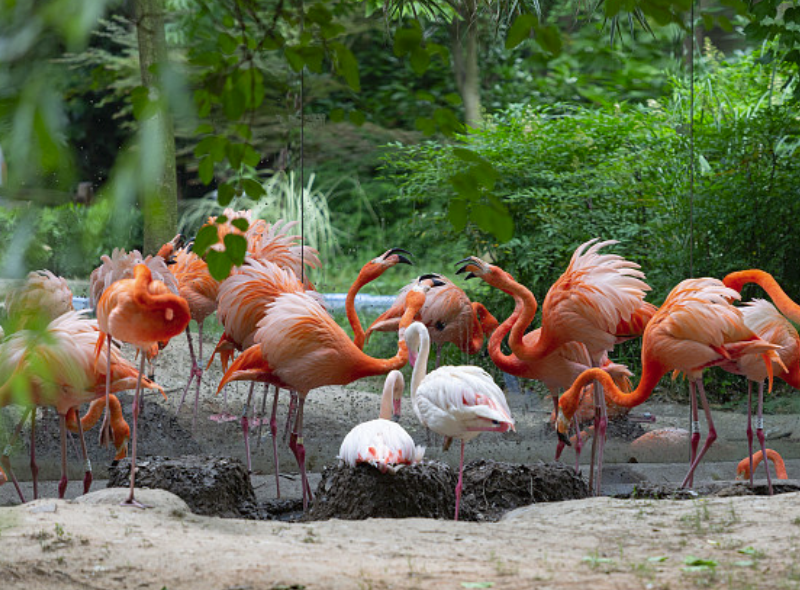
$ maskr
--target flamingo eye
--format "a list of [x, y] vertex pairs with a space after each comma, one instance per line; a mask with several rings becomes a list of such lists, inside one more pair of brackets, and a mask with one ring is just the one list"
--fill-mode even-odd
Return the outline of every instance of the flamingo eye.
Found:
[[445, 329], [446, 325], [445, 323], [440, 320], [436, 322], [434, 326], [437, 330], [441, 331]]

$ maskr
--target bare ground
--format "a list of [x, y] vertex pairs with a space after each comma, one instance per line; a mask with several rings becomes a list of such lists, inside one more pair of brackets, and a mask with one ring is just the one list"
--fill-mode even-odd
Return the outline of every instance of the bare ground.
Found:
[[[800, 585], [800, 504], [797, 492], [773, 496], [699, 497], [685, 501], [599, 498], [536, 504], [507, 513], [497, 524], [414, 518], [349, 521], [335, 519], [306, 523], [228, 519], [193, 515], [181, 499], [159, 490], [139, 490], [136, 496], [154, 507], [145, 511], [118, 506], [125, 490], [104, 488], [99, 480], [89, 495], [66, 501], [43, 499], [20, 506], [10, 485], [0, 487], [0, 577], [3, 589], [74, 588], [263, 589], [311, 588], [557, 588], [591, 584], [596, 588], [673, 588], [677, 587], [790, 588]], [[220, 374], [217, 368], [204, 377], [200, 420], [193, 436], [191, 411], [185, 407], [176, 419], [174, 414], [188, 368], [185, 341], [178, 339], [165, 350], [155, 376], [168, 389], [169, 402], [149, 396], [141, 431], [141, 454], [178, 455], [204, 453], [242, 458], [239, 422], [213, 422], [207, 417], [227, 411], [222, 399], [210, 393]], [[313, 391], [306, 412], [306, 443], [314, 487], [324, 465], [333, 465], [340, 440], [354, 424], [377, 415], [379, 379], [352, 387]], [[552, 459], [554, 437], [544, 424], [549, 405], [533, 394], [509, 396], [519, 431], [502, 436], [484, 435], [467, 445], [468, 459], [482, 458], [526, 465]], [[609, 442], [604, 490], [623, 492], [648, 483], [673, 483], [685, 474], [685, 447], [635, 455], [628, 440], [617, 437]], [[715, 418], [720, 435], [696, 481], [723, 483], [733, 477], [734, 462], [745, 455], [743, 415], [717, 411]], [[800, 427], [798, 416], [769, 416], [767, 423], [770, 446], [793, 458]], [[37, 449], [45, 480], [58, 477], [57, 433], [52, 418], [40, 417]], [[270, 438], [266, 437], [258, 449], [253, 435], [256, 495], [261, 499], [275, 497]], [[686, 407], [652, 403], [641, 409], [655, 413], [659, 422], [645, 427], [686, 426]], [[281, 440], [282, 490], [285, 497], [299, 496], [294, 462]], [[108, 452], [98, 447], [89, 433], [97, 478], [105, 477]], [[238, 414], [248, 389], [241, 385], [229, 394], [228, 410]], [[81, 472], [71, 448], [72, 468], [68, 498], [77, 496]], [[445, 453], [432, 445], [426, 457], [456, 464], [457, 447]], [[402, 422], [418, 441], [426, 441], [408, 406]], [[24, 445], [14, 454], [14, 467], [23, 479], [29, 474]], [[278, 411], [281, 429], [287, 406], [284, 398]], [[799, 473], [800, 461], [790, 460], [789, 474]], [[44, 496], [56, 496], [52, 481], [43, 488]], [[13, 412], [2, 415], [7, 425], [13, 422]], [[568, 451], [564, 459], [571, 464], [574, 456]]]

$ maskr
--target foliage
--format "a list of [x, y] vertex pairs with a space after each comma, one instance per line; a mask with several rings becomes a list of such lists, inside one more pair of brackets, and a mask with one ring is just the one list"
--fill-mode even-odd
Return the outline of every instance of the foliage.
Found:
[[27, 271], [37, 269], [48, 269], [60, 276], [86, 278], [99, 263], [101, 254], [110, 254], [114, 247], [130, 250], [141, 243], [142, 213], [134, 207], [126, 209], [113, 209], [111, 200], [101, 200], [90, 206], [71, 203], [56, 207], [32, 207], [0, 208], [0, 234], [14, 236], [9, 240], [0, 242], [0, 265], [4, 276], [23, 276]]

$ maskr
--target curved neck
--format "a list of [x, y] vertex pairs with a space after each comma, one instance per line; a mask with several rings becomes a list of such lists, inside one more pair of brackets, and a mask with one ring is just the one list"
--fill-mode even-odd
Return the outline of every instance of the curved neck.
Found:
[[349, 289], [347, 294], [345, 303], [346, 315], [354, 334], [354, 343], [359, 349], [363, 349], [365, 342], [366, 336], [355, 308], [355, 300], [357, 294], [363, 286], [377, 278], [373, 273], [368, 272], [368, 268], [371, 268], [372, 262], [371, 262], [361, 269], [358, 276]]
[[796, 389], [800, 389], [800, 363], [795, 362], [788, 367], [788, 372], [783, 372], [777, 376], [788, 384], [792, 387]]
[[404, 386], [403, 374], [398, 371], [391, 371], [385, 380], [381, 402], [380, 419], [390, 420], [395, 416], [400, 417], [401, 402]]
[[635, 390], [628, 392], [621, 390], [606, 371], [598, 368], [586, 369], [575, 381], [568, 391], [563, 394], [559, 400], [559, 406], [567, 419], [571, 419], [577, 410], [580, 402], [580, 395], [584, 387], [594, 381], [599, 381], [603, 387], [606, 401], [610, 401], [622, 407], [631, 408], [641, 404], [648, 399], [653, 389], [662, 376], [666, 373], [666, 369], [654, 363], [644, 362], [640, 381]]
[[497, 367], [510, 374], [519, 375], [521, 371], [525, 369], [525, 365], [513, 354], [507, 355], [503, 352], [501, 347], [503, 339], [510, 331], [517, 321], [522, 312], [522, 304], [518, 302], [513, 312], [491, 335], [488, 345], [488, 350], [490, 357]]
[[420, 331], [419, 345], [417, 351], [417, 358], [412, 373], [412, 377], [410, 386], [412, 402], [413, 407], [417, 410], [417, 402], [416, 393], [418, 388], [427, 375], [427, 366], [430, 350], [430, 338], [427, 329]]
[[[767, 458], [772, 461], [778, 479], [788, 479], [788, 475], [786, 469], [785, 464], [780, 454], [772, 449], [767, 449]], [[742, 474], [746, 478], [750, 478], [750, 471], [749, 458], [745, 457], [739, 464], [737, 468], [737, 472]], [[758, 450], [752, 457], [754, 472], [764, 458], [762, 451]]]
[[758, 285], [767, 292], [775, 305], [781, 312], [785, 316], [795, 323], [800, 323], [800, 306], [789, 297], [780, 286], [771, 274], [757, 269], [751, 269], [728, 274], [722, 281], [728, 287], [740, 292], [743, 286], [749, 283], [753, 283]]

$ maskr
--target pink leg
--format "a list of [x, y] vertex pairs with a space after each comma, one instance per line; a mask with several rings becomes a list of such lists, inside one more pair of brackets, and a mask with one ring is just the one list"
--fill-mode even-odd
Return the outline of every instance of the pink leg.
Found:
[[[93, 478], [91, 463], [89, 459], [82, 425], [79, 418], [77, 421], [79, 438], [81, 449], [82, 461], [83, 459], [85, 472], [84, 481], [83, 494], [87, 494], [89, 492]], [[76, 411], [80, 410], [76, 407]], [[80, 416], [79, 412], [77, 416]]]
[[113, 437], [111, 430], [110, 419], [110, 407], [109, 394], [110, 394], [112, 343], [111, 334], [108, 334], [106, 338], [107, 369], [106, 378], [105, 401], [106, 401], [103, 421], [101, 424], [99, 435], [99, 442], [101, 446], [106, 447], [112, 441]]
[[38, 477], [39, 469], [36, 462], [35, 447], [36, 417], [36, 408], [32, 408], [31, 417], [31, 428], [30, 439], [31, 455], [30, 466], [32, 478], [33, 492], [33, 498], [38, 500]]
[[145, 358], [143, 351], [142, 351], [139, 370], [132, 408], [133, 423], [132, 426], [131, 463], [130, 484], [130, 493], [128, 498], [120, 504], [126, 506], [132, 506], [143, 509], [149, 507], [135, 500], [134, 494], [137, 452], [137, 430], [139, 411], [139, 399], [141, 388], [141, 383], [142, 375], [144, 370]]
[[10, 457], [13, 447], [19, 437], [22, 428], [28, 417], [35, 408], [30, 407], [25, 410], [21, 419], [16, 426], [14, 432], [9, 440], [0, 457], [0, 463], [8, 476], [11, 480], [20, 498], [21, 503], [25, 503], [25, 499], [18, 481], [11, 466]]
[[272, 412], [270, 420], [270, 430], [272, 438], [274, 463], [275, 467], [276, 491], [276, 497], [280, 499], [280, 484], [279, 465], [277, 441], [277, 414], [279, 389], [276, 385], [275, 388]]
[[251, 382], [248, 397], [243, 410], [241, 418], [241, 424], [243, 433], [246, 456], [246, 463], [249, 476], [252, 472], [251, 455], [249, 441], [249, 422], [248, 417], [254, 390], [255, 382]]
[[197, 366], [196, 358], [194, 352], [190, 328], [188, 324], [185, 330], [187, 338], [190, 356], [192, 363], [189, 379], [183, 391], [182, 396], [176, 412], [180, 412], [191, 384], [195, 377], [195, 370]]
[[305, 463], [305, 448], [303, 443], [302, 426], [305, 395], [298, 395], [299, 399], [294, 431], [292, 432], [289, 445], [295, 455], [300, 471], [303, 494], [303, 507], [305, 512], [308, 508], [308, 504], [312, 497], [310, 486], [307, 477]]
[[582, 450], [583, 444], [583, 439], [581, 435], [579, 422], [578, 422], [577, 414], [573, 416], [573, 420], [576, 432], [577, 432], [575, 448], [575, 470], [576, 474], [580, 474], [580, 455]]
[[288, 407], [288, 411], [287, 420], [285, 426], [283, 438], [284, 442], [289, 434], [296, 415], [297, 405], [297, 401], [298, 397], [296, 391], [290, 390], [290, 399]]
[[[555, 455], [555, 461], [558, 461], [566, 445], [565, 442], [560, 439], [558, 439]], [[554, 407], [554, 415], [557, 419], [558, 415], [558, 397], [555, 391], [551, 391], [551, 396], [553, 401]]]
[[198, 352], [196, 376], [196, 383], [194, 409], [193, 420], [193, 432], [195, 429], [199, 411], [199, 406], [200, 388], [204, 369], [203, 368], [203, 324], [202, 322], [198, 324]]
[[[765, 437], [763, 425], [763, 399], [764, 383], [763, 381], [759, 384], [758, 401], [758, 405], [756, 423], [756, 434], [759, 441], [762, 452], [763, 461], [767, 476], [769, 495], [773, 495], [773, 491], [771, 479], [769, 461], [767, 458], [767, 454], [765, 442]], [[751, 466], [751, 479], [753, 470]], [[751, 454], [751, 462], [752, 460], [752, 452]]]
[[257, 434], [257, 449], [260, 448], [262, 434], [262, 430], [265, 419], [266, 407], [266, 401], [267, 401], [269, 385], [265, 383], [263, 386], [262, 402], [259, 416]]
[[702, 381], [698, 379], [697, 388], [699, 392], [702, 405], [708, 425], [708, 433], [705, 444], [691, 465], [688, 473], [681, 485], [683, 489], [693, 481], [693, 475], [696, 468], [717, 437], [716, 431], [714, 426], [713, 421], [706, 397]]
[[63, 500], [68, 483], [67, 468], [66, 430], [66, 416], [59, 413], [60, 433], [61, 455], [61, 469], [62, 475], [58, 485], [58, 498]]
[[[691, 380], [689, 384], [690, 394], [690, 409], [691, 413], [690, 418], [690, 433], [691, 431], [690, 446], [691, 451], [690, 458], [690, 466], [694, 464], [701, 435], [700, 428], [698, 409], [696, 394], [696, 383]], [[689, 478], [688, 485], [693, 486], [693, 476]]]
[[463, 484], [463, 475], [464, 457], [465, 443], [462, 438], [461, 443], [460, 460], [458, 481], [455, 490], [455, 512], [454, 521], [458, 521], [460, 506], [460, 502]]
[[753, 487], [753, 440], [752, 417], [752, 381], [748, 380], [748, 395], [747, 418], [746, 434], [748, 443], [748, 451], [750, 475], [750, 486]]

